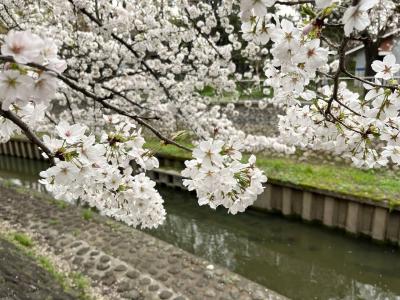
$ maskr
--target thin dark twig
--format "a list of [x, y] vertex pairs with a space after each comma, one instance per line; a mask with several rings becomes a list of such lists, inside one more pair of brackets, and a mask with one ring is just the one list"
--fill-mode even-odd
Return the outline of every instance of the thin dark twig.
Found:
[[281, 5], [285, 5], [289, 6], [305, 4], [311, 4], [315, 5], [315, 1], [313, 0], [301, 0], [297, 1], [276, 1], [274, 5], [278, 4]]
[[129, 114], [128, 112], [124, 111], [113, 105], [107, 102], [103, 99], [98, 101], [104, 106], [102, 107], [108, 108], [122, 115], [126, 116], [135, 120], [135, 121], [141, 125], [146, 127], [150, 130], [159, 138], [164, 141], [165, 144], [169, 144], [174, 145], [180, 148], [191, 152], [192, 150], [191, 149], [176, 142], [170, 139], [165, 137], [156, 129], [154, 127], [137, 116]]
[[387, 85], [377, 84], [373, 82], [366, 80], [352, 74], [348, 71], [345, 69], [343, 69], [342, 72], [351, 78], [367, 84], [374, 87], [378, 87], [385, 88], [389, 89], [394, 90], [399, 88], [399, 86], [396, 87], [395, 85]]
[[45, 112], [45, 116], [53, 125], [57, 125], [57, 123], [51, 115], [47, 112]]
[[135, 102], [130, 99], [125, 95], [123, 93], [116, 90], [115, 89], [104, 86], [101, 87], [103, 88], [122, 98], [131, 104], [138, 107], [142, 109], [144, 109], [152, 111], [157, 111], [143, 106], [140, 104]]
[[63, 93], [67, 102], [68, 109], [69, 109], [72, 120], [75, 125], [76, 123], [75, 118], [73, 112], [70, 100], [68, 96], [64, 91]]
[[218, 55], [221, 59], [226, 60], [224, 57], [216, 47], [208, 38], [201, 30], [197, 25], [195, 21], [192, 18], [191, 20], [190, 14], [187, 8], [184, 9], [189, 20], [191, 22], [193, 26], [196, 30], [207, 42], [214, 50]]

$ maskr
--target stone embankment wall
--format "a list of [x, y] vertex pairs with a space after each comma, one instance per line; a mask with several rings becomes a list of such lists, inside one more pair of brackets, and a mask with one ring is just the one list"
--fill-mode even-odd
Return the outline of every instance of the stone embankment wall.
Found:
[[[259, 135], [272, 136], [277, 135], [278, 131], [278, 115], [283, 115], [283, 110], [269, 103], [266, 108], [260, 109], [258, 106], [258, 101], [251, 101], [252, 105], [248, 108], [245, 104], [245, 101], [240, 101], [235, 104], [235, 110], [240, 113], [236, 115], [229, 114], [230, 119], [233, 121], [237, 128], [239, 128], [248, 134]], [[223, 107], [227, 104], [221, 104], [221, 107]]]
[[[285, 216], [296, 217], [306, 221], [319, 223], [332, 228], [338, 228], [355, 235], [363, 235], [378, 241], [384, 241], [400, 246], [400, 207], [391, 209], [386, 202], [377, 202], [349, 195], [308, 187], [300, 186], [289, 183], [270, 179], [263, 194], [259, 196], [252, 208], [270, 212], [278, 212]], [[183, 159], [159, 155], [160, 169], [149, 172], [150, 176], [159, 183], [184, 189], [179, 172], [175, 171], [183, 168]], [[42, 159], [36, 146], [25, 140], [13, 140], [5, 144], [0, 144], [0, 154], [35, 159]]]

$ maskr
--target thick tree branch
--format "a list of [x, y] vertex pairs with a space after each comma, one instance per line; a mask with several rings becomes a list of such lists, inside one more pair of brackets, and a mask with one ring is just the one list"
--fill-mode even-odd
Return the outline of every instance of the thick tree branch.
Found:
[[35, 144], [46, 153], [52, 163], [54, 163], [54, 156], [50, 149], [39, 139], [26, 123], [22, 121], [19, 117], [10, 111], [7, 111], [0, 108], [0, 115], [5, 118], [11, 121], [19, 127], [24, 133], [29, 140]]
[[348, 42], [348, 40], [345, 36], [342, 41], [339, 48], [338, 52], [339, 56], [339, 65], [337, 70], [333, 77], [334, 83], [332, 95], [328, 102], [327, 108], [326, 108], [325, 112], [325, 116], [331, 115], [330, 112], [332, 104], [332, 102], [338, 99], [339, 79], [341, 73], [345, 68], [345, 49]]

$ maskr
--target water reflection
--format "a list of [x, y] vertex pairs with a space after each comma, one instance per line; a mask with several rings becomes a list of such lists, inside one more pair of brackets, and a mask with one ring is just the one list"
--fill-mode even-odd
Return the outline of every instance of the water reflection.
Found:
[[[230, 217], [224, 210], [213, 211], [206, 207], [198, 207], [192, 194], [164, 188], [159, 188], [166, 200], [167, 222], [156, 230], [147, 231], [157, 237], [197, 255], [205, 258], [216, 264], [222, 265], [293, 299], [344, 299], [348, 300], [359, 299], [400, 299], [400, 255], [398, 249], [375, 245], [365, 240], [348, 237], [342, 233], [300, 223], [272, 215], [266, 215], [250, 212]], [[17, 158], [0, 157], [0, 176], [17, 184], [39, 190], [44, 190], [37, 182], [39, 172], [46, 167], [46, 163]]]
[[15, 185], [30, 188], [41, 192], [45, 192], [46, 190], [44, 186], [38, 183], [39, 177], [39, 172], [47, 168], [49, 164], [43, 161], [38, 161], [13, 157], [0, 156], [0, 178], [4, 179]]
[[400, 299], [400, 271], [400, 254], [396, 248], [375, 245], [366, 240], [351, 238], [341, 233], [303, 224], [296, 221], [290, 221], [274, 215], [264, 215], [254, 212], [229, 217], [223, 210], [212, 211], [205, 207], [198, 207], [193, 196], [188, 193], [181, 193], [163, 188], [162, 192], [167, 200], [167, 222], [156, 230], [148, 231], [153, 235], [165, 240], [186, 250], [230, 269], [294, 299]]

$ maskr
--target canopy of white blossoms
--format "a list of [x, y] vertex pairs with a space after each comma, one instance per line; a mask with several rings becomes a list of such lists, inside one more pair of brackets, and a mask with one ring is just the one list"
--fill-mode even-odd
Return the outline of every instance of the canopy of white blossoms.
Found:
[[[150, 150], [142, 148], [145, 142], [139, 129], [124, 115], [103, 115], [103, 124], [100, 136], [96, 136], [86, 125], [77, 123], [72, 125], [63, 120], [53, 127], [54, 136], [44, 135], [41, 142], [28, 126], [35, 127], [36, 123], [42, 119], [51, 99], [55, 95], [57, 87], [57, 78], [69, 83], [61, 74], [66, 68], [66, 62], [57, 58], [57, 48], [51, 40], [46, 41], [28, 31], [10, 31], [7, 35], [1, 49], [4, 59], [8, 61], [1, 73], [2, 109], [2, 137], [5, 142], [14, 134], [23, 131], [32, 141], [37, 143], [44, 151], [44, 156], [52, 160], [53, 166], [40, 173], [41, 181], [55, 197], [67, 200], [80, 200], [97, 209], [104, 214], [113, 217], [130, 225], [145, 228], [159, 226], [165, 219], [163, 200], [155, 188], [155, 182], [145, 175], [145, 171], [158, 167], [158, 161]], [[241, 157], [239, 144], [228, 144], [223, 147], [224, 141], [216, 140], [217, 147], [204, 147], [204, 141], [193, 153], [196, 164], [200, 169], [198, 174], [192, 169], [191, 175], [195, 184], [194, 188], [201, 197], [199, 203], [204, 204], [208, 202], [213, 209], [221, 204], [234, 214], [252, 204], [263, 190], [262, 182], [266, 182], [266, 177], [255, 166], [255, 157], [250, 158], [251, 163], [246, 165], [238, 161]], [[212, 190], [205, 190], [210, 188], [209, 179], [214, 180], [218, 178], [219, 184], [213, 184]], [[183, 174], [189, 173], [186, 169]], [[38, 109], [42, 112], [38, 115]]]
[[[387, 54], [382, 61], [378, 60], [373, 61], [370, 67], [375, 73], [375, 81], [358, 77], [348, 71], [345, 53], [354, 42], [375, 42], [377, 51], [385, 35], [393, 30], [398, 32], [399, 12], [399, 2], [387, 0], [360, 0], [350, 1], [316, 0], [314, 6], [302, 6], [301, 19], [297, 22], [269, 13], [277, 1], [263, 1], [242, 0], [242, 14], [244, 38], [262, 45], [270, 44], [271, 60], [265, 62], [264, 69], [267, 79], [264, 84], [273, 87], [274, 94], [273, 102], [286, 105], [286, 114], [281, 116], [279, 121], [280, 137], [288, 146], [292, 145], [302, 149], [320, 150], [338, 156], [351, 159], [356, 166], [368, 168], [386, 166], [390, 164], [397, 165], [400, 159], [399, 129], [400, 90], [398, 79], [400, 67], [393, 54]], [[365, 90], [361, 92], [349, 89], [345, 81], [340, 81], [343, 75], [353, 79]], [[343, 30], [340, 38], [332, 38], [333, 31]]]
[[[184, 185], [197, 193], [200, 205], [207, 204], [214, 209], [221, 204], [232, 213], [240, 212], [253, 203], [262, 190], [266, 177], [255, 166], [255, 156], [243, 163], [240, 151], [256, 152], [266, 150], [289, 154], [297, 149], [319, 151], [350, 159], [358, 167], [375, 167], [400, 164], [399, 132], [400, 128], [398, 74], [400, 67], [392, 53], [380, 60], [370, 61], [368, 66], [374, 73], [374, 80], [357, 77], [348, 70], [345, 52], [358, 43], [380, 44], [384, 35], [396, 28], [399, 18], [399, 4], [390, 0], [312, 0], [292, 1], [256, 0], [201, 2], [180, 0], [168, 5], [162, 1], [84, 0], [4, 0], [0, 5], [0, 142], [7, 142], [13, 135], [22, 133], [39, 146], [52, 163], [52, 167], [41, 173], [43, 183], [59, 198], [81, 200], [107, 214], [134, 226], [152, 227], [162, 223], [165, 217], [163, 201], [145, 172], [159, 165], [152, 152], [144, 148], [143, 128], [166, 143], [191, 151], [194, 158], [186, 162]], [[227, 94], [238, 99], [237, 82], [243, 78], [264, 86], [266, 95], [257, 107], [264, 109], [268, 103], [278, 106], [285, 112], [279, 119], [279, 135], [275, 137], [248, 135], [235, 125], [227, 115], [235, 109], [233, 102], [224, 108], [214, 102]], [[174, 133], [181, 128], [187, 129], [197, 145], [194, 150], [181, 145], [174, 138]], [[346, 75], [362, 85], [363, 91], [357, 92], [340, 79]], [[215, 95], [213, 104], [201, 91], [211, 87]], [[37, 136], [36, 131], [48, 132], [42, 139]]]

